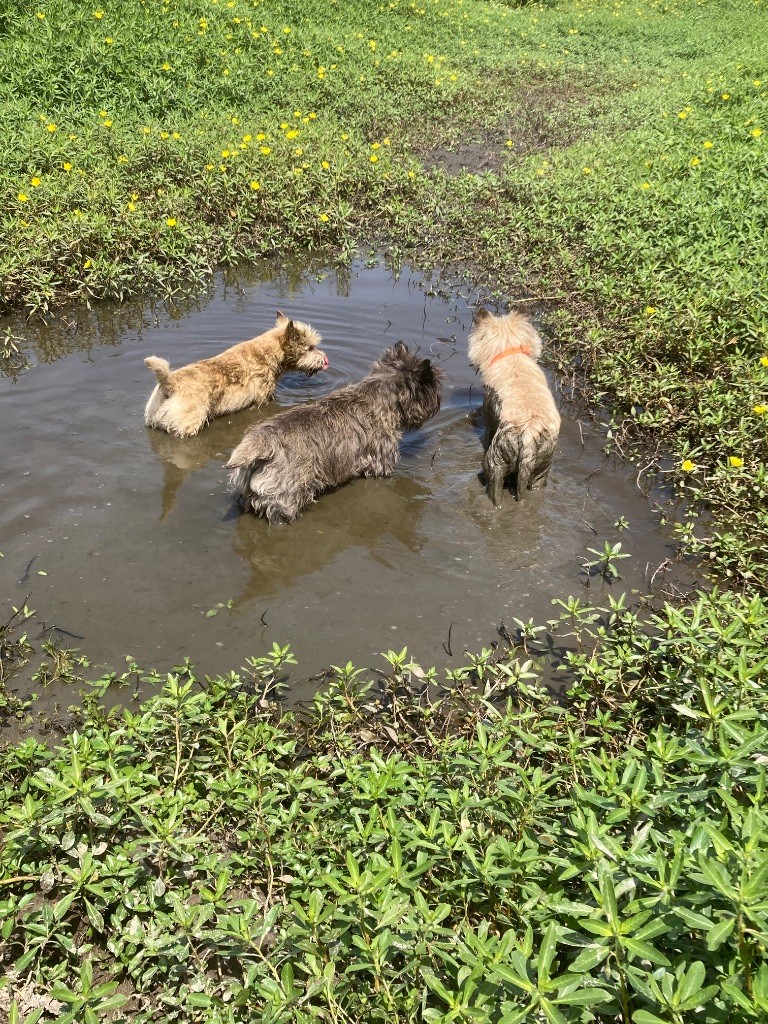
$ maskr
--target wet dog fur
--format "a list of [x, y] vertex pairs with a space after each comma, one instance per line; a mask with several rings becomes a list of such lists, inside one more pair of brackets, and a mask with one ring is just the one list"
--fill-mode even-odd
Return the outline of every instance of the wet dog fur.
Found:
[[279, 377], [286, 371], [299, 370], [310, 375], [328, 366], [327, 357], [318, 347], [322, 340], [320, 334], [308, 325], [288, 318], [278, 311], [274, 327], [253, 339], [238, 344], [215, 356], [172, 370], [165, 359], [152, 356], [145, 359], [146, 365], [154, 372], [158, 382], [145, 408], [145, 424], [184, 438], [197, 434], [211, 418], [236, 412], [254, 404], [261, 405], [272, 397]]
[[427, 359], [420, 358], [401, 342], [384, 352], [366, 377], [316, 402], [292, 408], [251, 427], [230, 457], [231, 485], [242, 506], [266, 517], [270, 523], [291, 523], [321, 494], [359, 477], [390, 477], [400, 457], [399, 443], [404, 431], [417, 429], [440, 410], [442, 372]]
[[527, 490], [545, 485], [558, 438], [561, 421], [545, 376], [538, 364], [542, 346], [541, 338], [528, 317], [516, 312], [497, 317], [480, 306], [475, 313], [468, 349], [470, 362], [480, 369], [485, 387], [484, 406], [485, 427], [483, 468], [489, 497], [495, 506], [500, 504], [505, 481], [509, 477], [515, 478], [515, 495], [520, 501]]

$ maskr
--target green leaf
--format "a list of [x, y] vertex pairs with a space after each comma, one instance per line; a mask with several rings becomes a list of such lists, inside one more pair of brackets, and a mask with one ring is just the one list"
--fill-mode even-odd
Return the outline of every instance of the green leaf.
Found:
[[626, 937], [621, 938], [622, 945], [632, 954], [647, 960], [658, 966], [670, 966], [670, 962], [667, 957], [648, 943]]
[[613, 1000], [613, 995], [605, 989], [594, 987], [592, 988], [582, 988], [573, 993], [563, 996], [557, 996], [556, 1002], [560, 1005], [589, 1006]]
[[554, 922], [550, 922], [543, 936], [538, 958], [537, 969], [537, 975], [540, 988], [549, 978], [551, 965], [556, 953], [558, 933], [558, 927]]
[[707, 949], [713, 951], [719, 948], [729, 937], [735, 926], [735, 918], [730, 918], [732, 919], [723, 921], [709, 930], [706, 937]]
[[610, 953], [610, 947], [606, 945], [597, 945], [595, 944], [584, 949], [569, 966], [568, 969], [573, 972], [579, 973], [592, 971], [595, 967], [606, 959]]
[[696, 993], [700, 990], [704, 983], [706, 975], [706, 971], [704, 965], [701, 961], [695, 961], [688, 968], [680, 980], [676, 995], [679, 1005], [691, 998]]

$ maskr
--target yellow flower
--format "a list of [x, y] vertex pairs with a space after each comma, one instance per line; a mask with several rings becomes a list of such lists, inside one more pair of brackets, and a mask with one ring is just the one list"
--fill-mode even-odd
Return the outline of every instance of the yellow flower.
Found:
[[263, 155], [267, 155], [271, 152], [271, 148], [267, 146], [262, 146], [261, 148], [260, 146], [260, 151]]
[[243, 136], [243, 141], [244, 143], [248, 143], [252, 140], [252, 136], [249, 134], [247, 134]]
[[583, 174], [588, 175], [592, 173], [592, 168], [588, 167], [584, 167], [583, 170]]
[[331, 164], [327, 161], [323, 161], [321, 167], [326, 170], [330, 169]]
[[753, 408], [753, 412], [758, 415], [765, 415], [768, 410], [768, 406], [764, 405], [755, 405]]
[[108, 128], [112, 126], [114, 124], [113, 123], [112, 119], [107, 119], [103, 121], [103, 126]]
[[164, 62], [161, 67], [163, 71], [167, 71], [166, 72], [171, 70], [171, 66], [168, 62]]
[[324, 223], [329, 221], [329, 215], [325, 213], [324, 213], [319, 216], [319, 220]]
[[350, 138], [348, 133], [342, 133], [340, 137], [341, 137], [342, 141], [346, 141]]
[[22, 192], [19, 192], [17, 196], [18, 201], [23, 203], [28, 201], [28, 196]]
[[300, 118], [302, 115], [302, 111], [298, 110], [294, 110], [294, 118]]
[[765, 367], [768, 367], [768, 356], [762, 356], [760, 360], [761, 365]]
[[707, 149], [711, 149], [713, 147], [713, 143], [708, 140], [703, 143], [703, 148]]
[[33, 187], [39, 187], [41, 183], [41, 179], [39, 177], [36, 176], [32, 177], [31, 182], [30, 182]]
[[309, 120], [313, 120], [317, 118], [317, 114], [315, 112], [311, 112], [308, 114]]
[[46, 16], [44, 12], [37, 12], [36, 17], [40, 20], [44, 20]]
[[648, 305], [645, 310], [646, 315], [650, 316], [656, 313], [657, 312], [657, 308], [650, 305]]
[[171, 228], [175, 227], [177, 225], [177, 221], [176, 218], [171, 217], [167, 217], [169, 218], [166, 218], [166, 225]]
[[83, 269], [87, 269], [91, 268], [92, 264], [92, 263], [91, 259], [87, 259], [83, 265]]
[[265, 133], [261, 132], [258, 132], [256, 136], [256, 140], [259, 141], [263, 141], [266, 137]]
[[112, 37], [105, 37], [104, 41], [106, 45], [112, 45], [114, 41]]
[[142, 130], [143, 134], [147, 135], [151, 133], [151, 128], [147, 126], [144, 126]]
[[688, 113], [690, 113], [686, 110], [684, 110], [679, 112], [678, 116], [680, 119], [684, 119], [688, 117]]
[[728, 93], [723, 93], [722, 95], [722, 99], [725, 100], [729, 100], [730, 98], [730, 94]]
[[753, 81], [753, 85], [758, 88], [762, 85], [762, 81], [758, 79], [757, 79]]
[[290, 140], [297, 138], [299, 134], [300, 134], [298, 130], [291, 130], [286, 133], [286, 138]]
[[731, 467], [735, 468], [739, 468], [743, 466], [743, 460], [736, 456], [731, 455], [728, 460]]
[[681, 464], [682, 471], [688, 473], [693, 471], [696, 467], [694, 462], [689, 459], [685, 459]]
[[250, 186], [252, 190], [257, 190], [261, 188], [261, 186], [259, 182], [255, 180], [254, 180], [250, 182]]
[[287, 26], [283, 28], [283, 33], [287, 35], [291, 33], [292, 29], [291, 28]]
[[759, 128], [754, 128], [751, 132], [752, 136], [758, 138], [763, 134], [762, 130]]
[[124, 164], [128, 163], [128, 157], [125, 155], [122, 155], [118, 156], [117, 161], [120, 164]]
[[690, 165], [694, 167], [700, 164], [701, 160], [697, 157], [695, 157], [690, 160]]
[[135, 203], [130, 201], [127, 205], [128, 210], [132, 212], [135, 211], [136, 207]]
[[170, 134], [166, 131], [161, 131], [160, 134], [161, 139], [168, 139]]
[[513, 147], [514, 143], [515, 142], [511, 139], [507, 139], [504, 144], [508, 148], [509, 148]]
[[57, 130], [57, 126], [53, 123], [49, 123], [47, 126], [47, 131], [51, 133], [53, 133]]
[[380, 147], [381, 149], [380, 143], [374, 143], [370, 146], [374, 151], [379, 149]]
[[645, 190], [650, 189], [651, 187], [650, 183], [646, 182], [642, 183], [641, 188]]
[[131, 200], [135, 202], [138, 201], [139, 197], [139, 193], [132, 193], [131, 196]]
[[205, 169], [208, 171], [212, 171], [214, 169], [214, 165], [215, 164], [209, 163], [205, 165]]
[[226, 149], [221, 152], [221, 156], [224, 158], [228, 158], [230, 155], [230, 150]]
[[64, 162], [62, 166], [66, 173], [72, 170], [72, 166], [74, 166], [69, 162]]
[[174, 131], [172, 134], [173, 139], [178, 140], [181, 138], [181, 134], [177, 131]]
[[101, 20], [104, 16], [104, 11], [102, 10], [95, 10], [93, 13], [94, 18], [98, 19], [96, 20]]
[[372, 163], [378, 162], [379, 158], [377, 155], [374, 154], [370, 156], [370, 162], [374, 162]]

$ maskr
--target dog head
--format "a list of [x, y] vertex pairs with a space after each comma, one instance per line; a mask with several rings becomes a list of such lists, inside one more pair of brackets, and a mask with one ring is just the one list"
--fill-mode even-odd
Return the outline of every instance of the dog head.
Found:
[[472, 366], [485, 370], [495, 358], [507, 349], [518, 349], [537, 360], [541, 355], [542, 343], [541, 337], [529, 318], [523, 314], [513, 311], [505, 315], [495, 315], [480, 305], [475, 311], [468, 346], [468, 356]]
[[278, 310], [275, 326], [280, 332], [280, 339], [283, 350], [283, 367], [287, 370], [299, 370], [309, 375], [328, 368], [329, 362], [326, 354], [318, 347], [322, 341], [320, 334], [310, 326], [301, 322], [290, 319]]
[[378, 371], [391, 378], [396, 387], [398, 409], [404, 429], [409, 430], [417, 429], [440, 410], [443, 371], [433, 365], [429, 359], [423, 359], [408, 349], [403, 342], [398, 342], [395, 346], [385, 351], [374, 368], [374, 372]]

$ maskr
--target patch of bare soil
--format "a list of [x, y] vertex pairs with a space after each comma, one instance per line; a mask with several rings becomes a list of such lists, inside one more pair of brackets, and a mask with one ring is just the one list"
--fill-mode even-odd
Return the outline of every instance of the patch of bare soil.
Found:
[[489, 128], [478, 124], [466, 129], [464, 138], [432, 148], [422, 148], [418, 154], [427, 170], [440, 170], [454, 177], [464, 172], [472, 174], [496, 173], [509, 161], [526, 157], [532, 154], [570, 145], [589, 133], [602, 106], [600, 95], [582, 85], [542, 82], [515, 85], [505, 82], [489, 81], [488, 88], [499, 93], [499, 104], [509, 108], [509, 115], [502, 124]]

